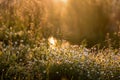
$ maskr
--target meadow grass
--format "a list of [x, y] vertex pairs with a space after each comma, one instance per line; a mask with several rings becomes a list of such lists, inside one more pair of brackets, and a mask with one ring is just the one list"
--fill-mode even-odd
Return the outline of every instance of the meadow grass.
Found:
[[[59, 33], [57, 34], [56, 33], [49, 31], [53, 29], [56, 31], [56, 26], [49, 29], [50, 28], [46, 28], [51, 25], [48, 19], [47, 21], [48, 15], [45, 3], [43, 2], [48, 0], [0, 0], [0, 80], [120, 80], [120, 48], [119, 50], [120, 42], [120, 32], [116, 32], [113, 39], [109, 38], [109, 33], [107, 36], [105, 43], [103, 43], [104, 48], [100, 48], [98, 44], [90, 48], [86, 48], [87, 44], [83, 41], [80, 45], [73, 45], [71, 44], [67, 41], [60, 39], [62, 38], [55, 39], [54, 37], [50, 37], [51, 33], [55, 35], [63, 36]], [[97, 5], [98, 5], [102, 4], [104, 9], [103, 11], [107, 12], [107, 16], [111, 16], [111, 9], [112, 5], [110, 0], [103, 1], [99, 0], [92, 0], [88, 1], [86, 0], [84, 4], [89, 3], [94, 5], [94, 1], [98, 1]], [[112, 19], [116, 26], [118, 26], [120, 21], [115, 19], [117, 13], [116, 11], [113, 17], [111, 17], [111, 21]], [[119, 10], [119, 6], [116, 6], [118, 10], [115, 11]], [[60, 25], [56, 23], [58, 27]], [[110, 9], [110, 13], [109, 15], [109, 11]], [[117, 21], [117, 25], [116, 25], [116, 21]], [[20, 3], [16, 2], [19, 1]], [[56, 17], [58, 16], [53, 15]], [[44, 37], [45, 39], [42, 38]]]
[[[84, 46], [72, 45], [67, 46], [66, 48], [60, 45], [61, 44], [54, 46], [49, 46], [53, 44], [48, 44], [46, 40], [42, 40], [38, 45], [30, 46], [32, 45], [25, 45], [21, 43], [19, 46], [15, 46], [9, 45], [5, 46], [5, 45], [1, 43], [0, 60], [0, 79], [3, 80], [47, 80], [119, 80], [120, 78], [120, 54], [118, 49], [114, 49], [110, 48], [102, 49], [97, 50], [96, 48], [88, 49]], [[62, 44], [62, 41], [58, 41], [61, 42]]]

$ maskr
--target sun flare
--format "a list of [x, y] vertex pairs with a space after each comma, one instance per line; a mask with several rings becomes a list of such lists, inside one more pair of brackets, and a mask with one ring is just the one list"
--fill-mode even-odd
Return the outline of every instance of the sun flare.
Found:
[[67, 0], [55, 0], [53, 1], [57, 3], [61, 2], [65, 4], [69, 1]]
[[61, 0], [61, 2], [66, 3], [69, 1], [67, 0]]
[[49, 39], [48, 37], [48, 40], [50, 48], [55, 49], [56, 47], [57, 41], [54, 37], [50, 37]]
[[57, 42], [55, 38], [54, 37], [50, 37], [48, 40], [51, 46], [52, 45], [56, 45], [56, 41]]

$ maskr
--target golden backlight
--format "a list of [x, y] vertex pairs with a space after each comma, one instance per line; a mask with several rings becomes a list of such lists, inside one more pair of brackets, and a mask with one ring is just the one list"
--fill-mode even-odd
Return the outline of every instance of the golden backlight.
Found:
[[55, 45], [56, 44], [56, 40], [52, 37], [51, 36], [48, 40], [51, 45]]
[[62, 3], [66, 4], [68, 1], [69, 0], [54, 0], [54, 2], [58, 3]]
[[50, 48], [55, 49], [56, 48], [57, 40], [53, 37], [49, 37], [48, 40]]
[[66, 3], [69, 1], [67, 0], [61, 0], [61, 2]]

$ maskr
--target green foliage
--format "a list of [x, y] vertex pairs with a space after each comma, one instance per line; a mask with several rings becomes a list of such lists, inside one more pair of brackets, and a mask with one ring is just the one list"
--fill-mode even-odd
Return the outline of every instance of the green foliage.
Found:
[[[90, 2], [88, 0], [82, 1], [81, 2], [79, 7], [78, 4], [80, 0], [76, 0], [76, 2], [71, 0], [69, 3], [75, 7], [67, 7], [68, 9], [71, 13], [67, 13], [67, 15], [63, 18], [59, 18], [59, 13], [55, 15], [54, 14], [48, 15], [47, 11], [49, 7], [49, 6], [45, 5], [43, 0], [0, 0], [0, 80], [119, 80], [120, 78], [120, 50], [115, 48], [119, 48], [120, 44], [119, 36], [120, 37], [119, 31], [113, 34], [112, 39], [109, 33], [108, 32], [107, 36], [100, 32], [104, 29], [104, 25], [106, 25], [106, 22], [108, 14], [106, 12], [110, 12], [108, 11], [112, 10], [107, 7], [112, 5], [109, 2], [109, 0], [96, 2], [96, 4], [92, 3], [96, 0], [90, 0]], [[75, 31], [77, 30], [77, 34], [76, 36], [74, 34], [70, 35], [70, 36], [74, 37], [71, 39], [79, 39], [77, 36], [79, 36], [85, 39], [92, 38], [96, 37], [96, 40], [90, 40], [91, 44], [86, 44], [87, 42], [86, 40], [82, 42], [80, 46], [78, 45], [73, 45], [69, 44], [69, 42], [62, 40], [56, 40], [55, 44], [51, 44], [48, 42], [49, 40], [43, 38], [43, 37], [47, 38], [51, 36], [49, 35], [55, 36], [59, 39], [64, 38], [65, 38], [65, 37], [62, 32], [61, 28], [65, 30], [66, 29], [64, 23], [65, 20], [67, 23], [67, 27], [71, 28], [70, 30], [74, 31], [74, 29], [70, 27], [76, 26], [80, 28], [76, 28]], [[86, 46], [91, 46], [94, 41], [96, 43], [98, 39], [103, 36], [106, 36], [106, 41], [103, 41], [103, 46], [105, 46], [105, 48], [100, 49], [100, 48], [99, 44], [97, 44], [91, 48], [87, 50]], [[75, 15], [74, 11], [77, 12], [76, 15], [82, 15], [83, 22], [80, 22], [80, 18], [74, 17], [79, 21], [73, 21], [73, 23], [72, 24], [71, 15]], [[99, 35], [94, 34], [87, 36], [93, 31], [98, 32]], [[77, 11], [77, 7], [78, 8], [82, 11]], [[83, 33], [86, 33], [83, 35], [78, 33]], [[104, 3], [104, 5], [101, 10], [101, 6], [103, 5]], [[46, 18], [50, 18], [50, 21], [48, 20]], [[117, 26], [119, 25], [119, 21], [116, 22], [118, 22]], [[81, 28], [83, 30], [80, 32], [80, 30]], [[94, 15], [94, 19], [92, 19], [93, 17]], [[96, 27], [96, 26], [100, 28], [96, 28]], [[51, 8], [50, 11], [52, 12]], [[104, 11], [103, 9], [105, 9], [105, 12]], [[65, 19], [62, 21], [60, 20]], [[88, 7], [88, 9], [85, 8]], [[95, 11], [95, 16], [94, 14]]]
[[83, 46], [77, 46], [71, 45], [67, 48], [62, 48], [60, 44], [54, 48], [49, 47], [48, 42], [47, 44], [45, 40], [42, 40], [39, 45], [33, 45], [35, 46], [21, 44], [21, 45], [17, 47], [15, 46], [4, 46], [4, 43], [1, 49], [0, 62], [0, 75], [1, 80], [25, 80], [62, 80], [63, 78], [67, 80], [111, 80], [119, 80], [120, 78], [120, 65], [119, 50], [115, 49], [104, 49], [98, 50], [94, 49], [87, 49]]
[[44, 24], [42, 23], [46, 21], [42, 20], [44, 19], [44, 12], [45, 14], [44, 9], [42, 2], [41, 4], [42, 0], [38, 1], [34, 0], [32, 1], [28, 0], [24, 1], [22, 0], [18, 1], [14, 0], [8, 0], [4, 1], [4, 0], [0, 2], [0, 41], [2, 41], [6, 44], [9, 44], [9, 40], [13, 41], [11, 42], [16, 42], [16, 41], [20, 43], [21, 40], [24, 41], [24, 44], [33, 42], [32, 43], [36, 42], [33, 40], [36, 40], [41, 39], [42, 35], [41, 30], [41, 24]]

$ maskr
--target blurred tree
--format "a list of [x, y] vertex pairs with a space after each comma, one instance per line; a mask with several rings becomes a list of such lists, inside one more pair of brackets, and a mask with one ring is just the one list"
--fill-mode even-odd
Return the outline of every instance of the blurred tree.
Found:
[[[108, 18], [104, 12], [103, 9], [102, 5], [97, 5], [96, 0], [88, 0], [90, 1], [86, 0], [82, 1], [78, 0], [75, 1], [71, 0], [66, 10], [67, 10], [66, 16], [65, 14], [64, 17], [63, 21], [65, 23], [62, 25], [67, 25], [63, 27], [61, 26], [63, 29], [63, 33], [65, 37], [65, 39], [67, 39], [74, 43], [80, 43], [80, 41], [85, 39], [89, 41], [90, 45], [93, 44], [95, 44], [100, 41], [103, 41], [105, 37], [107, 22], [108, 24]], [[63, 28], [66, 27], [66, 30]]]
[[[1, 19], [0, 21], [0, 25], [3, 31], [1, 32], [3, 33], [0, 33], [1, 36], [0, 36], [0, 40], [3, 41], [5, 40], [8, 41], [11, 39], [11, 41], [20, 41], [21, 39], [25, 41], [25, 42], [30, 40], [30, 41], [34, 42], [39, 39], [41, 39], [42, 35], [41, 30], [41, 24], [42, 26], [45, 19], [44, 18], [44, 7], [43, 7], [44, 5], [43, 0], [31, 0], [33, 1], [29, 0], [1, 0], [0, 5], [0, 15]], [[6, 35], [7, 37], [7, 38], [5, 37]]]

